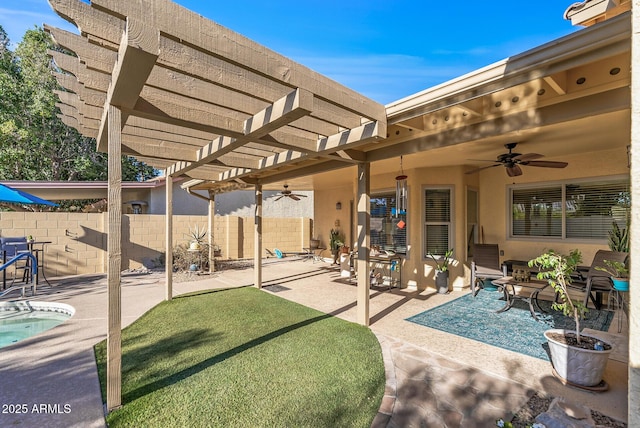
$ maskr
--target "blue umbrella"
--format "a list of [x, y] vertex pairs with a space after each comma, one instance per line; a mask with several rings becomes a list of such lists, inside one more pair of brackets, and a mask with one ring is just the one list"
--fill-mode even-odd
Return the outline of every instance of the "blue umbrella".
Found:
[[0, 202], [14, 203], [21, 204], [35, 204], [51, 206], [58, 206], [58, 204], [40, 198], [20, 190], [15, 189], [0, 183]]

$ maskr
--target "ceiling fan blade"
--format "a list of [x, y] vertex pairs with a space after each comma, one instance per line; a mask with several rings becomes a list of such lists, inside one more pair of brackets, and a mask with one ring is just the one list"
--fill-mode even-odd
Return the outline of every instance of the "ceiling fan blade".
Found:
[[512, 166], [507, 166], [506, 168], [508, 176], [513, 177], [522, 175], [522, 171], [520, 167], [518, 165], [514, 165]]
[[307, 197], [307, 195], [297, 194], [295, 194], [295, 196], [300, 197]]
[[472, 174], [480, 171], [486, 169], [502, 165], [499, 163], [495, 163], [497, 164], [481, 167], [475, 168], [471, 170], [465, 172], [465, 174]]
[[564, 168], [569, 165], [568, 164], [567, 162], [549, 161], [528, 161], [521, 164], [528, 166], [540, 167], [555, 168]]
[[277, 201], [284, 197], [284, 195], [282, 195], [278, 197], [273, 201]]
[[296, 201], [298, 201], [301, 199], [299, 198], [295, 195], [289, 195], [290, 198]]
[[540, 154], [534, 153], [528, 153], [526, 154], [522, 154], [514, 157], [513, 159], [522, 162], [540, 158], [545, 156]]

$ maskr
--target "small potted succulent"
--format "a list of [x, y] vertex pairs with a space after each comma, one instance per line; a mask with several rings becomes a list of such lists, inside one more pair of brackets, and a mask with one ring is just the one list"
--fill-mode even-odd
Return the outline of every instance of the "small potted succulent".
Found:
[[189, 233], [188, 235], [191, 239], [189, 250], [194, 251], [199, 251], [201, 248], [205, 238], [207, 235], [207, 229], [205, 228], [200, 229], [200, 228], [197, 224], [193, 229], [189, 226]]

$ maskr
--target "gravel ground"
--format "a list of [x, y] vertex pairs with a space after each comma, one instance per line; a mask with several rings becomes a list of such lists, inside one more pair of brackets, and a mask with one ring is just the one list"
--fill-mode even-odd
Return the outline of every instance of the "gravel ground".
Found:
[[[514, 428], [525, 428], [532, 425], [535, 421], [536, 416], [547, 411], [554, 397], [547, 397], [537, 393], [532, 396], [532, 397], [520, 410], [511, 421]], [[592, 410], [591, 413], [597, 427], [627, 428], [627, 424], [613, 419], [598, 412]]]

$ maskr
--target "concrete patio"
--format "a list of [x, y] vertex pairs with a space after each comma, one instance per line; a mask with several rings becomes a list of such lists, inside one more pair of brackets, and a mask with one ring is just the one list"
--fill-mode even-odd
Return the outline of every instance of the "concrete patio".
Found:
[[[563, 386], [553, 376], [549, 362], [530, 357], [407, 322], [405, 318], [463, 295], [466, 291], [442, 295], [431, 291], [394, 290], [390, 291], [371, 290], [371, 328], [381, 342], [387, 378], [385, 397], [373, 425], [379, 427], [436, 426], [457, 427], [492, 426], [497, 418], [510, 416], [525, 404], [536, 391], [553, 396], [562, 396], [618, 420], [626, 421], [627, 401], [626, 324], [617, 340], [621, 346], [617, 356], [611, 358], [604, 376], [611, 388], [605, 393], [591, 393]], [[52, 281], [53, 288], [41, 287], [35, 300], [61, 302], [74, 306], [77, 312], [69, 321], [44, 333], [0, 350], [2, 362], [0, 369], [0, 400], [2, 404], [26, 404], [29, 410], [26, 414], [0, 413], [0, 426], [105, 427], [102, 402], [93, 353], [93, 345], [107, 336], [106, 276], [91, 276], [60, 278]], [[327, 264], [284, 259], [266, 261], [263, 270], [264, 286], [279, 285], [277, 295], [350, 321], [356, 320], [356, 286], [340, 277], [338, 269]], [[164, 277], [162, 273], [140, 274], [123, 274], [122, 285], [123, 328], [164, 298]], [[251, 285], [253, 269], [222, 270], [207, 276], [194, 276], [193, 281], [174, 282], [175, 295], [199, 290]], [[43, 413], [32, 411], [34, 405], [48, 404]], [[617, 332], [617, 316], [609, 332]]]

